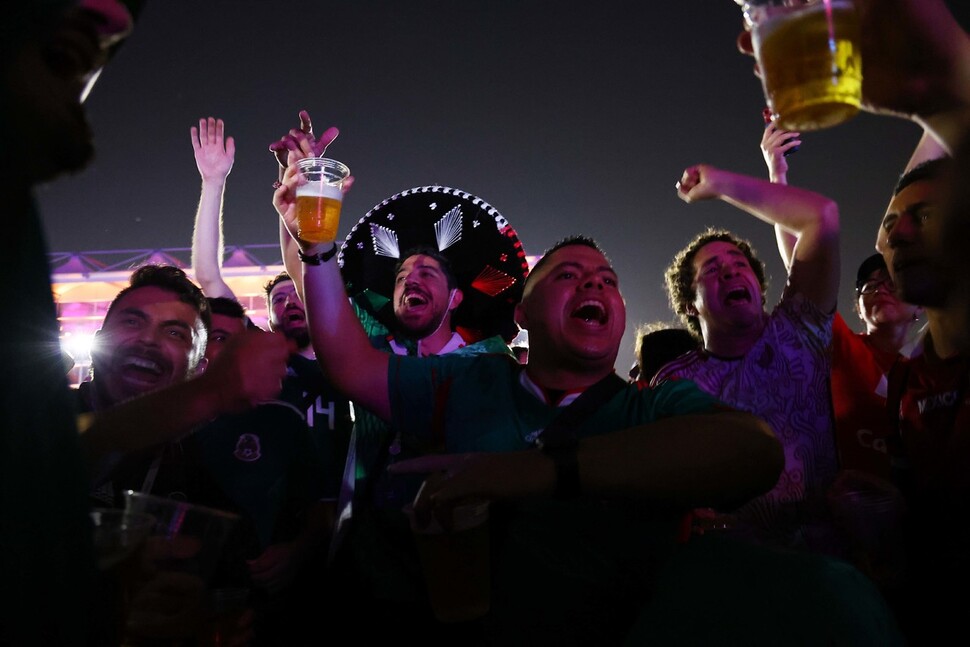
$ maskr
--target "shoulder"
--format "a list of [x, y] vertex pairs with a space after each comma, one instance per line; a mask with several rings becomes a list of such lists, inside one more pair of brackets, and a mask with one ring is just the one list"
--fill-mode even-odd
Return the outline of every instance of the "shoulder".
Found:
[[656, 386], [665, 381], [687, 377], [691, 375], [698, 366], [702, 364], [708, 359], [708, 355], [704, 351], [699, 349], [687, 353], [675, 359], [663, 366], [649, 382], [649, 386]]
[[787, 330], [794, 330], [800, 335], [817, 339], [827, 346], [832, 336], [834, 312], [825, 313], [813, 302], [803, 295], [799, 293], [786, 290], [782, 299], [770, 314], [766, 334], [771, 330], [777, 333]]

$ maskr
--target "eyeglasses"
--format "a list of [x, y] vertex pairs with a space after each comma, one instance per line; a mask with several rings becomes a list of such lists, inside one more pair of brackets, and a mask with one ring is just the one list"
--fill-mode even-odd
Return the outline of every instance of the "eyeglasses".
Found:
[[895, 293], [895, 285], [891, 278], [886, 277], [879, 279], [872, 279], [863, 284], [858, 290], [858, 294], [863, 295], [868, 295], [875, 294], [880, 288], [884, 288], [887, 293]]

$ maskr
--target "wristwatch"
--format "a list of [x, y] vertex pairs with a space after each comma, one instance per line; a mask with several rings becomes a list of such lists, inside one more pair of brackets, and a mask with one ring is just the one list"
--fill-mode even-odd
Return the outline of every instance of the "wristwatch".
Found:
[[304, 254], [303, 250], [298, 250], [299, 259], [304, 263], [311, 265], [320, 265], [327, 262], [335, 256], [338, 248], [335, 242], [330, 249], [326, 251], [311, 255]]

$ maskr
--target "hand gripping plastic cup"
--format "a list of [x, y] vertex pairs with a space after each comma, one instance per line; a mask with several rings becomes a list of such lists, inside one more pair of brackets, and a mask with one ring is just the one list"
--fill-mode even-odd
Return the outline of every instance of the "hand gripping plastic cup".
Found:
[[809, 131], [830, 127], [846, 121], [859, 112], [862, 96], [862, 66], [859, 23], [853, 0], [806, 0], [794, 3], [789, 0], [750, 0], [742, 4], [746, 24], [751, 31], [753, 48], [759, 67], [766, 100], [779, 127], [793, 131]]
[[343, 186], [350, 173], [347, 166], [336, 160], [325, 158], [307, 158], [298, 162], [298, 166], [305, 181], [297, 187], [297, 212], [298, 236], [303, 240], [313, 243], [336, 241], [343, 196]]

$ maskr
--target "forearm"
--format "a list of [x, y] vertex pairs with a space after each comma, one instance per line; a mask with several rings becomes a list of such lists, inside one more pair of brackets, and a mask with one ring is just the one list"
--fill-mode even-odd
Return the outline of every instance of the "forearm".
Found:
[[719, 171], [713, 178], [714, 188], [720, 198], [774, 226], [782, 257], [789, 271], [789, 285], [792, 290], [802, 294], [824, 312], [830, 312], [836, 307], [840, 272], [839, 245], [840, 225], [838, 207], [834, 201], [817, 193], [796, 187], [776, 184], [748, 176]]
[[139, 397], [95, 413], [82, 415], [79, 419], [80, 441], [90, 465], [96, 464], [97, 460], [108, 453], [136, 451], [179, 438], [197, 426], [217, 416], [225, 408], [219, 394], [218, 385], [209, 383], [202, 377], [180, 383], [156, 392]]
[[766, 423], [753, 415], [740, 412], [673, 416], [648, 425], [585, 439], [579, 444], [578, 455], [581, 488], [584, 493], [634, 497], [666, 507], [727, 507], [742, 503], [773, 488], [785, 464], [781, 446]]
[[196, 278], [208, 297], [235, 297], [223, 279], [221, 271], [221, 262], [223, 254], [223, 239], [222, 216], [225, 181], [204, 180], [195, 221], [192, 244], [192, 264]]
[[[332, 383], [349, 398], [359, 403], [386, 421], [391, 416], [387, 382], [388, 356], [372, 347], [348, 300], [342, 278], [335, 257], [319, 265], [303, 264], [303, 280], [306, 297], [304, 301], [313, 346], [318, 360]], [[323, 243], [308, 248], [306, 254], [315, 254], [329, 249], [333, 243]]]
[[298, 256], [299, 246], [289, 233], [281, 218], [279, 224], [280, 250], [285, 269], [287, 273], [293, 281], [295, 288], [302, 301], [306, 301], [303, 284], [303, 268]]
[[713, 189], [722, 200], [757, 217], [767, 223], [780, 226], [784, 230], [799, 237], [804, 233], [826, 229], [838, 229], [837, 204], [832, 200], [820, 194], [796, 187], [771, 182], [749, 176], [719, 170], [713, 180]]

